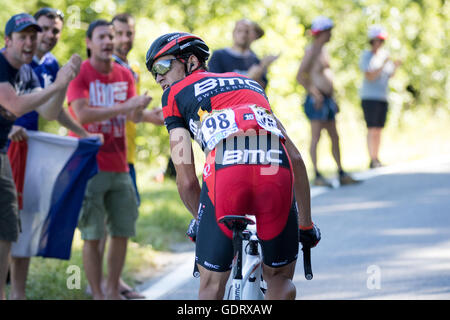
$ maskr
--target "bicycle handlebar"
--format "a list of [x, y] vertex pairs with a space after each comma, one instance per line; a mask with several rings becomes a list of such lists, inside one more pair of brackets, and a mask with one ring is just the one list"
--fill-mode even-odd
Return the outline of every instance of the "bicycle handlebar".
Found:
[[305, 277], [308, 280], [312, 280], [313, 278], [313, 276], [311, 264], [311, 249], [312, 248], [303, 246], [302, 248], [303, 254], [304, 269]]
[[196, 261], [194, 260], [193, 276], [193, 277], [197, 278], [201, 275], [200, 274]]
[[[304, 246], [302, 247], [303, 255], [304, 272], [306, 280], [312, 280], [313, 278], [312, 268], [311, 263], [311, 247], [306, 247]], [[196, 261], [194, 261], [194, 265], [193, 276], [197, 278], [198, 276], [199, 278], [199, 272], [198, 267]]]

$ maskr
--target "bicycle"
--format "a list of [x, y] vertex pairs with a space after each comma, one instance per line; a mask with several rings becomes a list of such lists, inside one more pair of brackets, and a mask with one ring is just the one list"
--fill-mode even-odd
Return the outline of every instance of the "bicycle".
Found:
[[[256, 231], [255, 221], [245, 216], [235, 215], [228, 215], [221, 218], [218, 222], [223, 224], [233, 232], [233, 244], [234, 256], [231, 274], [231, 284], [228, 284], [225, 293], [224, 299], [229, 300], [260, 300], [264, 299], [266, 287], [262, 274], [262, 263], [261, 250]], [[302, 247], [303, 254], [305, 278], [310, 281], [313, 278], [310, 255], [310, 248]], [[244, 241], [247, 241], [244, 251]]]

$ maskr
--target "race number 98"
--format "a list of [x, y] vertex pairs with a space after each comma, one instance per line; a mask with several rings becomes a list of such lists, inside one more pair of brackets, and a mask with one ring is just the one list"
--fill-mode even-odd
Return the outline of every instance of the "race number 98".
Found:
[[227, 114], [225, 113], [221, 113], [216, 116], [218, 117], [208, 117], [205, 121], [205, 125], [207, 129], [209, 129], [209, 134], [214, 134], [217, 128], [224, 130], [229, 128], [231, 123], [227, 118]]
[[209, 115], [203, 120], [201, 128], [202, 136], [204, 143], [209, 147], [216, 144], [219, 141], [238, 131], [238, 128], [235, 119], [235, 115], [233, 110], [229, 109], [226, 109], [219, 112], [214, 112]]

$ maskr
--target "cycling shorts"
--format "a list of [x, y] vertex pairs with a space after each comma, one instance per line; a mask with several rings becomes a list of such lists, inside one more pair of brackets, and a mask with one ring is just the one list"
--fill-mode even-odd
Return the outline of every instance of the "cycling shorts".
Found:
[[262, 136], [228, 138], [208, 154], [203, 173], [203, 184], [200, 198], [199, 215], [199, 225], [196, 246], [196, 262], [208, 270], [223, 272], [231, 269], [233, 255], [232, 232], [223, 225], [217, 222], [220, 218], [226, 215], [241, 215], [250, 214], [256, 217], [257, 234], [261, 244], [264, 264], [273, 267], [281, 267], [297, 259], [298, 251], [298, 231], [297, 212], [293, 196], [293, 175], [290, 161], [285, 148], [277, 136], [271, 134]]

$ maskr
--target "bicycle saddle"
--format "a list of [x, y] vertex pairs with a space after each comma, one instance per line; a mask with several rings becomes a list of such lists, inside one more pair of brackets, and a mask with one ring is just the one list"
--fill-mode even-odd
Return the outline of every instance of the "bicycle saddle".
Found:
[[219, 219], [218, 222], [223, 224], [229, 229], [233, 231], [234, 230], [242, 231], [243, 230], [248, 226], [246, 225], [252, 225], [256, 223], [253, 220], [241, 215], [228, 215]]

